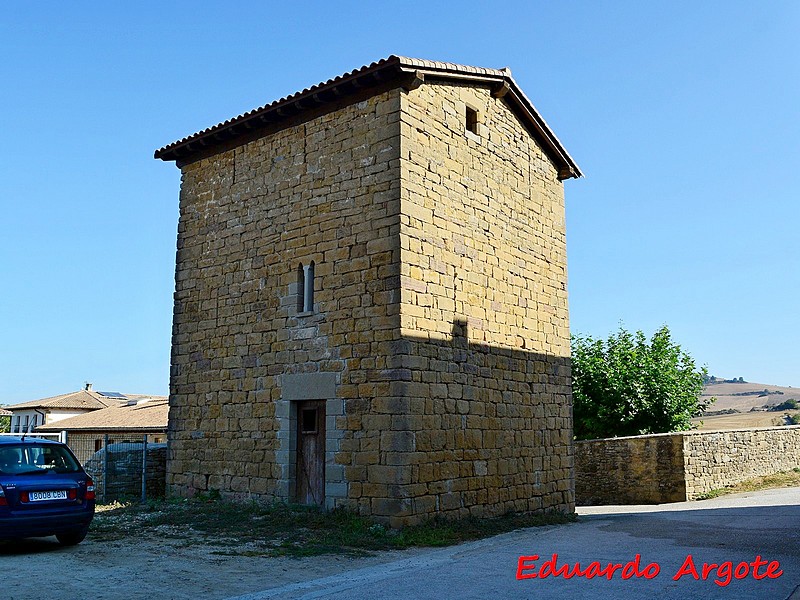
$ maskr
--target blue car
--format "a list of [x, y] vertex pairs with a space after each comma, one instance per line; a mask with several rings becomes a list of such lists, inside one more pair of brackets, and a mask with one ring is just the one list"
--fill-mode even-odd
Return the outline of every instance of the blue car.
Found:
[[63, 443], [37, 438], [0, 436], [0, 539], [14, 539], [55, 535], [62, 545], [74, 545], [80, 543], [86, 536], [95, 511], [95, 494], [94, 483], [84, 470], [69, 448]]

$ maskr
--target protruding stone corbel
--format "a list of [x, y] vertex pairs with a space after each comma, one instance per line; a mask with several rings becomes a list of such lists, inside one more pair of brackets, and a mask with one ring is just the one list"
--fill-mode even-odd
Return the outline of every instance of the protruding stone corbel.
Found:
[[510, 86], [508, 82], [504, 80], [503, 82], [494, 88], [493, 88], [491, 93], [493, 97], [498, 98], [502, 98], [511, 90]]
[[402, 87], [407, 91], [411, 91], [421, 86], [424, 82], [424, 74], [417, 70], [416, 70], [411, 73], [408, 73], [403, 83], [402, 82]]
[[572, 168], [568, 167], [562, 167], [559, 171], [558, 177], [559, 181], [562, 181], [571, 178], [576, 178], [577, 174]]

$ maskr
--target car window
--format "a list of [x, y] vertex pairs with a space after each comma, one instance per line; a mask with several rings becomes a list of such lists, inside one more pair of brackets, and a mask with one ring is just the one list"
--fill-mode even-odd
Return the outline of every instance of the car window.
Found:
[[61, 473], [76, 472], [80, 470], [80, 466], [72, 455], [65, 447], [56, 445], [32, 444], [4, 445], [0, 448], [0, 472], [7, 474], [26, 474], [54, 472]]

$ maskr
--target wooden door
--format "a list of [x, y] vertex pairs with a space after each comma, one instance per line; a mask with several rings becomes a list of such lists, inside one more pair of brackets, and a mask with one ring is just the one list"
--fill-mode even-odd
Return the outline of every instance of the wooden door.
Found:
[[297, 402], [297, 428], [296, 501], [301, 504], [324, 506], [325, 472], [325, 400], [313, 400]]

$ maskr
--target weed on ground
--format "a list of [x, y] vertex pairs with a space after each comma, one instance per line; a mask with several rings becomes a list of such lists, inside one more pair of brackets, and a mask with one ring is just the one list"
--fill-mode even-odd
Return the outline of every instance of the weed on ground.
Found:
[[521, 528], [569, 523], [576, 520], [575, 515], [556, 513], [521, 515], [514, 514], [490, 519], [470, 518], [456, 521], [437, 519], [415, 526], [394, 530], [347, 511], [338, 510], [326, 512], [315, 508], [285, 504], [235, 503], [208, 496], [191, 499], [158, 500], [145, 503], [116, 503], [99, 506], [90, 533], [90, 538], [99, 541], [119, 540], [131, 536], [141, 538], [146, 536], [171, 538], [179, 543], [216, 545], [218, 554], [254, 556], [290, 556], [297, 557], [328, 554], [364, 555], [375, 551], [450, 545], [491, 536]]
[[734, 493], [757, 491], [769, 489], [800, 486], [800, 467], [796, 467], [790, 471], [785, 471], [770, 475], [755, 478], [730, 486], [714, 489], [696, 498], [696, 500], [704, 500], [718, 497], [724, 495]]

